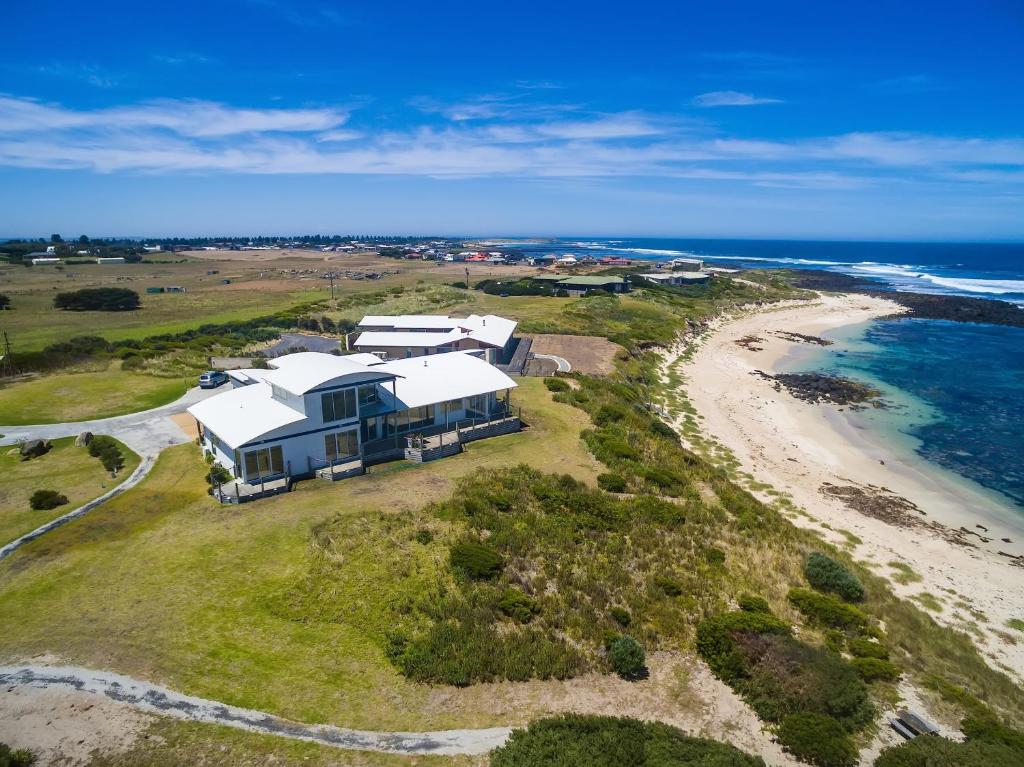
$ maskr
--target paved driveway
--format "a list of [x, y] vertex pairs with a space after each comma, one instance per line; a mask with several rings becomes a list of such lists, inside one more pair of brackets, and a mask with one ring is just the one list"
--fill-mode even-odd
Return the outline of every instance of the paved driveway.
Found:
[[166, 447], [191, 441], [189, 437], [168, 417], [183, 412], [191, 405], [228, 389], [225, 385], [217, 389], [204, 390], [197, 387], [190, 389], [184, 396], [169, 404], [150, 410], [104, 419], [75, 422], [21, 426], [0, 426], [0, 445], [11, 445], [29, 439], [53, 439], [69, 436], [76, 436], [84, 431], [116, 437], [142, 457], [154, 457]]

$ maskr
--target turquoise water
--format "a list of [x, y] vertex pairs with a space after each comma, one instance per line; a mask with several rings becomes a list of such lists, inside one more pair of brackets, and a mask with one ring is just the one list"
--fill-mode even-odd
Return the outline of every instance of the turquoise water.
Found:
[[824, 334], [837, 343], [795, 360], [789, 370], [816, 370], [833, 372], [877, 385], [892, 407], [858, 413], [856, 417], [881, 434], [904, 444], [923, 458], [997, 492], [1024, 514], [1024, 329], [920, 319], [878, 320]]

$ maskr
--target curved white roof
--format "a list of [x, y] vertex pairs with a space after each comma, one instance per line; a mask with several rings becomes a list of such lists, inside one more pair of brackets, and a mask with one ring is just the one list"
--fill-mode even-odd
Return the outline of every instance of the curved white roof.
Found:
[[[465, 318], [456, 318], [426, 315], [374, 316], [367, 316], [358, 324], [362, 327], [386, 327], [392, 330], [362, 332], [353, 344], [357, 347], [363, 346], [390, 347], [435, 347], [451, 343], [464, 338], [470, 338], [491, 346], [504, 347], [511, 337], [517, 325], [516, 321], [493, 315], [482, 316], [473, 314]], [[434, 330], [425, 332], [420, 329], [432, 328]]]
[[267, 386], [257, 383], [221, 393], [200, 402], [188, 408], [188, 412], [192, 415], [232, 448], [236, 448], [260, 436], [285, 426], [306, 420], [306, 416], [301, 412], [273, 399]]
[[516, 382], [499, 369], [471, 352], [453, 352], [443, 354], [415, 357], [383, 363], [375, 368], [396, 375], [395, 388], [399, 409], [418, 407], [517, 387]]
[[372, 370], [366, 365], [344, 356], [339, 356], [318, 352], [300, 352], [282, 356], [269, 361], [274, 370], [264, 375], [264, 380], [295, 394], [303, 394], [336, 378], [357, 374], [377, 375], [377, 371]]

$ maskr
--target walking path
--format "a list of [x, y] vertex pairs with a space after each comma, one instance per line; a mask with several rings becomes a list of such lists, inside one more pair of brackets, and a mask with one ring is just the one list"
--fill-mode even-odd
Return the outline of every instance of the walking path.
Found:
[[511, 733], [511, 728], [464, 729], [427, 732], [378, 732], [346, 729], [328, 725], [309, 725], [282, 719], [263, 712], [235, 707], [218, 702], [182, 694], [160, 686], [115, 673], [68, 666], [23, 665], [19, 666], [0, 666], [0, 687], [12, 690], [16, 687], [71, 690], [103, 697], [144, 711], [186, 720], [223, 725], [249, 731], [275, 735], [345, 749], [374, 751], [410, 755], [477, 755], [486, 753], [503, 744]]

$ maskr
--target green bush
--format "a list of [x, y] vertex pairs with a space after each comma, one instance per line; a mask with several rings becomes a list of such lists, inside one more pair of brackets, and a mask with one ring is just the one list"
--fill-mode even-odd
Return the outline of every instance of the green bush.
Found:
[[858, 631], [868, 627], [869, 618], [860, 610], [833, 597], [803, 589], [796, 588], [789, 590], [788, 601], [812, 623], [816, 625], [846, 630]]
[[501, 570], [503, 563], [503, 559], [499, 553], [492, 548], [482, 543], [470, 541], [455, 544], [450, 550], [450, 561], [453, 567], [463, 572], [472, 579], [483, 580], [495, 577]]
[[544, 382], [547, 389], [552, 392], [565, 392], [571, 388], [566, 381], [555, 377], [545, 377]]
[[501, 612], [520, 623], [528, 623], [541, 610], [535, 599], [516, 589], [507, 589], [502, 594], [497, 605]]
[[4, 310], [9, 309], [11, 305], [11, 301], [9, 297], [5, 294], [0, 294], [0, 310]]
[[99, 459], [107, 471], [113, 475], [124, 466], [125, 460], [118, 444], [113, 438], [105, 435], [98, 435], [91, 440], [88, 446], [88, 451], [90, 455]]
[[569, 714], [535, 721], [525, 729], [515, 730], [505, 744], [491, 753], [490, 767], [765, 767], [762, 759], [746, 754], [730, 745], [710, 740], [690, 737], [679, 730], [666, 724], [613, 717]]
[[804, 565], [804, 574], [811, 586], [820, 591], [835, 593], [847, 601], [861, 601], [864, 597], [864, 588], [858, 579], [841, 563], [819, 552], [813, 552], [807, 556]]
[[880, 643], [862, 637], [858, 637], [847, 641], [847, 648], [852, 655], [859, 658], [875, 658], [881, 660], [889, 660], [889, 653], [886, 647]]
[[37, 757], [30, 751], [26, 749], [13, 749], [6, 744], [0, 742], [0, 767], [30, 767], [36, 763]]
[[620, 606], [612, 606], [609, 610], [609, 614], [616, 623], [623, 627], [628, 627], [632, 620], [631, 613], [626, 609]]
[[76, 311], [131, 311], [141, 307], [139, 296], [135, 291], [123, 288], [100, 287], [102, 288], [87, 288], [74, 291], [58, 293], [54, 298], [53, 306], [58, 309]]
[[961, 743], [940, 737], [919, 737], [901, 744], [884, 749], [879, 755], [874, 763], [874, 767], [1019, 767], [1024, 761], [1024, 753], [1002, 744], [971, 740]]
[[652, 419], [649, 429], [651, 433], [663, 437], [676, 443], [680, 443], [680, 436], [672, 427], [657, 419]]
[[426, 545], [432, 542], [434, 537], [432, 532], [428, 529], [424, 528], [419, 528], [414, 535], [414, 540], [422, 545]]
[[663, 592], [666, 596], [673, 597], [677, 597], [682, 595], [683, 591], [681, 584], [675, 579], [665, 576], [656, 576], [654, 579], [655, 586]]
[[857, 763], [858, 751], [852, 740], [840, 723], [830, 716], [814, 713], [798, 713], [786, 717], [781, 724], [778, 736], [780, 742], [787, 751], [801, 760], [818, 767], [854, 767]]
[[620, 636], [612, 641], [608, 648], [608, 655], [611, 666], [616, 673], [625, 678], [635, 678], [642, 674], [646, 667], [644, 650], [636, 640], [628, 636]]
[[743, 594], [738, 599], [738, 606], [741, 611], [755, 613], [763, 613], [771, 615], [772, 611], [768, 602], [763, 597], [747, 594]]
[[629, 410], [624, 406], [617, 403], [610, 403], [601, 406], [593, 417], [593, 422], [599, 426], [622, 423], [628, 416]]
[[964, 719], [961, 724], [961, 729], [967, 739], [999, 744], [1009, 746], [1024, 755], [1024, 733], [1001, 724], [992, 714], [985, 714], [977, 713]]
[[69, 502], [67, 497], [55, 490], [41, 489], [33, 492], [29, 501], [30, 507], [34, 510], [50, 510], [66, 504]]
[[211, 464], [208, 476], [208, 480], [212, 486], [231, 482], [234, 478], [230, 471], [218, 463]]
[[627, 488], [626, 480], [620, 475], [612, 473], [602, 473], [597, 476], [598, 486], [602, 489], [609, 492], [618, 493], [626, 492]]
[[129, 371], [139, 370], [143, 368], [145, 364], [145, 357], [136, 353], [126, 354], [122, 359], [122, 370]]
[[868, 682], [881, 681], [895, 681], [899, 679], [901, 673], [898, 667], [886, 660], [872, 657], [856, 657], [851, 662], [861, 678]]

